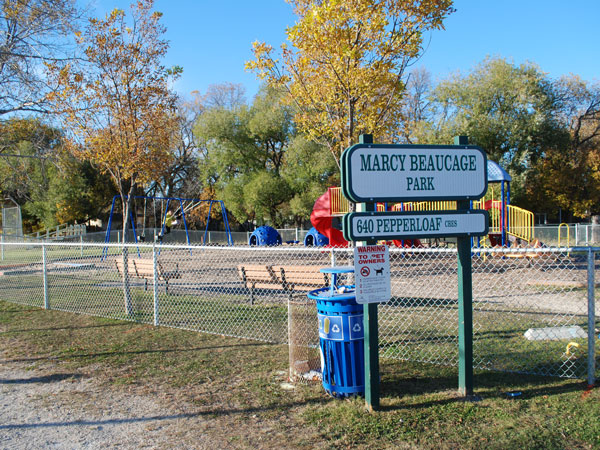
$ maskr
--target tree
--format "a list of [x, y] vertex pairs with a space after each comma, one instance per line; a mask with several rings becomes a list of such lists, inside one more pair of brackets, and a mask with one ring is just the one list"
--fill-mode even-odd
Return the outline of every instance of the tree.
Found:
[[55, 63], [47, 65], [60, 88], [52, 97], [58, 112], [63, 114], [67, 131], [72, 139], [71, 150], [79, 158], [89, 160], [111, 176], [123, 201], [123, 237], [127, 228], [132, 199], [138, 185], [158, 178], [170, 163], [173, 133], [177, 123], [175, 115], [176, 97], [169, 89], [169, 82], [179, 74], [181, 68], [167, 69], [160, 64], [168, 48], [168, 44], [162, 37], [166, 29], [160, 24], [161, 13], [152, 11], [153, 0], [141, 0], [133, 7], [130, 24], [123, 10], [114, 9], [105, 19], [91, 19], [84, 33], [77, 38], [86, 58], [84, 62], [62, 65]]
[[341, 151], [356, 142], [359, 134], [365, 132], [373, 133], [381, 141], [391, 136], [393, 126], [397, 123], [404, 86], [404, 73], [408, 63], [418, 57], [422, 50], [422, 34], [428, 30], [442, 28], [443, 19], [453, 11], [451, 0], [359, 0], [348, 2], [337, 0], [289, 0], [299, 20], [285, 32], [293, 48], [282, 45], [281, 62], [277, 59], [270, 45], [257, 42], [253, 44], [255, 59], [246, 64], [247, 68], [256, 71], [259, 77], [286, 89], [297, 110], [295, 120], [300, 129], [314, 141], [326, 144], [338, 164]]
[[589, 217], [600, 213], [600, 85], [591, 85], [576, 76], [562, 78], [553, 84], [557, 105], [557, 116], [565, 132], [565, 138], [557, 141], [545, 148], [544, 156], [534, 168], [530, 177], [527, 194], [540, 205], [553, 209], [559, 207], [579, 218]]
[[13, 118], [0, 123], [0, 187], [4, 195], [8, 195], [20, 204], [30, 201], [32, 191], [46, 189], [48, 181], [47, 176], [47, 169], [56, 158], [62, 144], [62, 133], [58, 130], [43, 123], [40, 120]]
[[3, 195], [11, 198], [22, 206], [24, 224], [33, 231], [41, 225], [47, 229], [58, 224], [77, 221], [82, 222], [96, 217], [115, 194], [114, 189], [110, 189], [110, 181], [88, 162], [79, 161], [63, 150], [63, 132], [36, 119], [23, 119], [13, 118], [0, 123], [0, 189]]
[[18, 112], [48, 113], [49, 107], [46, 96], [56, 87], [48, 83], [44, 76], [44, 63], [73, 59], [72, 42], [69, 38], [81, 18], [75, 0], [0, 0], [0, 116]]
[[179, 102], [176, 115], [176, 125], [171, 143], [171, 150], [172, 156], [171, 163], [164, 169], [162, 174], [159, 178], [152, 180], [144, 190], [144, 195], [168, 197], [197, 197], [204, 187], [200, 176], [199, 167], [200, 152], [193, 132], [193, 128], [200, 113], [192, 102]]
[[[263, 86], [251, 106], [235, 102], [224, 107], [220, 103], [206, 109], [200, 116], [194, 132], [207, 153], [201, 158], [201, 176], [215, 187], [216, 195], [223, 199], [239, 223], [268, 220], [277, 227], [288, 221], [301, 210], [291, 207], [290, 201], [308, 189], [311, 182], [319, 178], [318, 170], [323, 167], [322, 149], [314, 144], [310, 144], [297, 135], [293, 120], [293, 108], [283, 103], [281, 90], [270, 86]], [[290, 153], [311, 158], [293, 164], [298, 168], [309, 166], [293, 174], [288, 157]]]
[[289, 214], [294, 220], [295, 226], [301, 226], [303, 222], [309, 219], [313, 209], [315, 201], [324, 191], [328, 187], [338, 183], [339, 170], [332, 158], [324, 157], [323, 147], [309, 140], [303, 135], [297, 135], [290, 144], [286, 154], [285, 164], [282, 170], [282, 176], [290, 187], [293, 196], [289, 201]]
[[415, 123], [412, 130], [411, 143], [448, 144], [455, 135], [467, 135], [472, 144], [479, 145], [486, 151], [488, 158], [495, 161], [508, 170], [513, 178], [512, 188], [513, 198], [516, 203], [526, 207], [526, 179], [532, 168], [544, 155], [546, 150], [565, 138], [564, 130], [557, 117], [558, 104], [551, 81], [533, 64], [514, 65], [503, 59], [487, 59], [467, 75], [458, 74], [438, 84], [431, 93], [429, 110], [424, 112], [426, 119]]

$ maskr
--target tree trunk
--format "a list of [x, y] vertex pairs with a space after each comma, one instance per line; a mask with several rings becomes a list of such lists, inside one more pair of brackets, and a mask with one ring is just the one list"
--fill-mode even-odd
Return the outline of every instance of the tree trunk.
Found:
[[132, 317], [134, 313], [132, 296], [130, 286], [128, 272], [129, 274], [128, 265], [128, 249], [125, 245], [122, 248], [123, 274], [123, 291], [125, 307], [125, 313], [127, 317]]
[[[125, 312], [128, 318], [134, 315], [133, 303], [129, 279], [128, 260], [128, 249], [124, 244], [122, 248], [123, 268], [123, 291], [125, 307]], [[122, 193], [121, 196], [123, 207], [123, 234], [122, 238], [125, 245], [127, 241], [127, 227], [131, 209], [133, 185], [128, 195], [124, 196]]]
[[595, 215], [591, 216], [591, 224], [592, 229], [591, 236], [591, 240], [593, 244], [597, 244], [600, 243], [600, 215]]

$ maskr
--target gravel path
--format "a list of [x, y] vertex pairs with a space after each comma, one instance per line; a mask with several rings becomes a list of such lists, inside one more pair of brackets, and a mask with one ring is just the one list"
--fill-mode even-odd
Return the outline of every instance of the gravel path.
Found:
[[122, 388], [113, 388], [99, 385], [94, 379], [76, 374], [29, 370], [25, 365], [0, 360], [0, 449], [88, 449], [105, 448], [134, 449], [145, 448], [159, 449], [182, 448], [206, 449], [223, 448], [223, 444], [212, 441], [201, 430], [207, 426], [207, 420], [200, 415], [181, 412], [164, 406], [158, 398], [140, 395]]

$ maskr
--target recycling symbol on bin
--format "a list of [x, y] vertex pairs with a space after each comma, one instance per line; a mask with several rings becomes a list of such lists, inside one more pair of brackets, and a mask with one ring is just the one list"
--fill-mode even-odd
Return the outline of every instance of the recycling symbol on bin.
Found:
[[337, 333], [341, 331], [337, 324], [334, 324], [331, 330], [332, 330], [333, 333]]
[[352, 331], [357, 333], [361, 331], [362, 329], [359, 323], [355, 323], [355, 324], [352, 329]]

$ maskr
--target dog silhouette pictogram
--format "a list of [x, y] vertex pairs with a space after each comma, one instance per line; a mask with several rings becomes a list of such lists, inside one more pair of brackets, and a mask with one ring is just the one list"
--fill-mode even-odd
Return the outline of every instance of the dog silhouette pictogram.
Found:
[[383, 272], [384, 268], [382, 267], [383, 268], [375, 269], [376, 275], [383, 275]]

